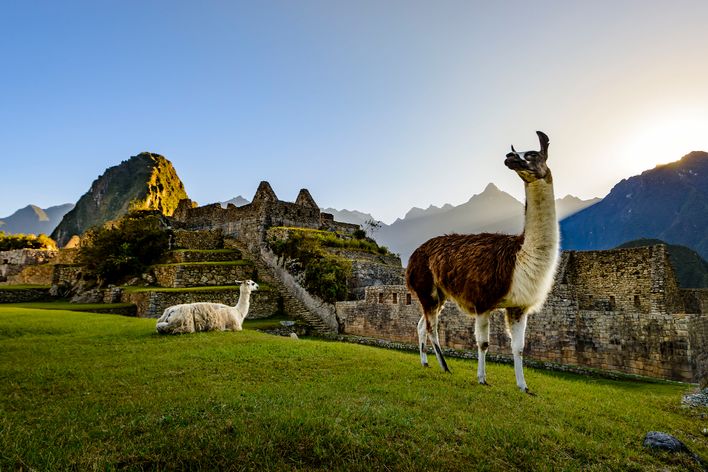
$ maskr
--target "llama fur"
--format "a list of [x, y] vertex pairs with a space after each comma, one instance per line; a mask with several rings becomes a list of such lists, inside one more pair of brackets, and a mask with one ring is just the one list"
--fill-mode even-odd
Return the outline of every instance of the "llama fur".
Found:
[[161, 334], [178, 334], [208, 331], [241, 331], [243, 321], [248, 314], [251, 292], [258, 289], [258, 284], [251, 280], [240, 282], [240, 295], [236, 307], [218, 303], [200, 302], [171, 306], [165, 309], [162, 316], [157, 320], [156, 331]]
[[425, 242], [411, 255], [406, 272], [406, 281], [410, 290], [417, 295], [423, 310], [418, 326], [420, 356], [422, 365], [428, 367], [426, 345], [427, 338], [431, 340], [439, 365], [449, 373], [438, 338], [438, 318], [447, 299], [454, 300], [464, 312], [475, 317], [475, 335], [478, 348], [478, 383], [486, 385], [486, 354], [489, 344], [489, 317], [492, 310], [505, 310], [505, 321], [511, 341], [517, 385], [523, 392], [529, 392], [524, 378], [522, 360], [527, 316], [541, 308], [552, 286], [559, 256], [559, 229], [556, 216], [552, 174], [546, 165], [549, 141], [547, 136], [539, 130], [540, 151], [517, 152], [512, 145], [512, 152], [506, 155], [505, 165], [516, 172], [524, 182], [526, 198], [525, 223], [523, 235], [490, 234], [460, 235], [456, 234], [437, 237]]

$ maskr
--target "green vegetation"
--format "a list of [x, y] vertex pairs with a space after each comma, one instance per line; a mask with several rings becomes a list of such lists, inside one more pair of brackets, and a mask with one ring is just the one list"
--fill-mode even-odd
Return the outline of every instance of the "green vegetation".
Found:
[[4, 251], [16, 249], [56, 249], [57, 246], [54, 240], [43, 234], [36, 235], [32, 234], [7, 234], [0, 230], [0, 251]]
[[661, 240], [655, 239], [640, 239], [624, 243], [616, 248], [625, 248], [642, 247], [662, 244], [667, 246], [668, 250], [669, 259], [673, 268], [680, 287], [685, 288], [708, 288], [708, 262], [704, 259], [695, 251], [685, 246], [669, 244]]
[[87, 275], [96, 277], [101, 284], [112, 283], [116, 284], [141, 274], [151, 265], [161, 259], [168, 245], [169, 235], [162, 217], [158, 211], [138, 211], [130, 213], [113, 224], [108, 226], [95, 227], [86, 232], [79, 250], [77, 260], [86, 270]]
[[706, 426], [698, 411], [681, 408], [678, 403], [688, 387], [669, 384], [615, 381], [527, 369], [527, 379], [538, 397], [525, 396], [516, 390], [512, 366], [491, 364], [487, 367], [493, 387], [487, 388], [473, 384], [475, 362], [449, 359], [453, 375], [420, 367], [417, 355], [351, 344], [275, 337], [253, 331], [201, 333], [181, 336], [154, 335], [155, 320], [0, 306], [0, 453], [0, 470], [187, 470], [699, 470], [687, 456], [647, 452], [641, 444], [646, 431], [660, 430], [677, 436], [699, 455], [708, 458], [708, 445], [700, 431]]
[[324, 247], [333, 247], [331, 244], [338, 239], [335, 233], [324, 231], [289, 228], [274, 228], [268, 231], [267, 243], [272, 251], [279, 257], [289, 261], [288, 266], [290, 271], [298, 275], [302, 275], [304, 287], [311, 293], [329, 303], [346, 300], [348, 295], [348, 280], [351, 276], [352, 270], [351, 260], [329, 253]]
[[330, 231], [290, 227], [274, 227], [269, 230], [268, 235], [274, 246], [293, 238], [300, 238], [315, 242], [322, 247], [343, 249], [367, 252], [373, 254], [379, 254], [383, 255], [390, 254], [388, 250], [385, 246], [380, 246], [373, 240], [365, 237], [366, 233], [361, 230], [354, 233], [353, 237]]
[[105, 311], [109, 309], [122, 308], [126, 308], [133, 305], [130, 303], [81, 303], [71, 303], [65, 300], [54, 300], [56, 301], [42, 302], [27, 302], [7, 304], [1, 305], [4, 307], [29, 308], [47, 310], [62, 310], [86, 312], [91, 312], [95, 310]]

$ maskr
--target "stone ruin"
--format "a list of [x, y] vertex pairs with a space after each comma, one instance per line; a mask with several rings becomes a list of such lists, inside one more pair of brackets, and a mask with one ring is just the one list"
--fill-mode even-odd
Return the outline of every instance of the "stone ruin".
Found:
[[234, 237], [244, 242], [249, 249], [256, 252], [264, 242], [268, 228], [276, 226], [286, 226], [315, 229], [322, 229], [350, 234], [359, 229], [358, 225], [336, 222], [331, 214], [321, 212], [318, 206], [307, 189], [301, 189], [294, 203], [279, 200], [268, 182], [262, 180], [251, 203], [238, 207], [230, 203], [225, 209], [218, 203], [197, 207], [190, 199], [181, 200], [172, 217], [175, 229], [188, 230], [220, 230], [224, 236]]

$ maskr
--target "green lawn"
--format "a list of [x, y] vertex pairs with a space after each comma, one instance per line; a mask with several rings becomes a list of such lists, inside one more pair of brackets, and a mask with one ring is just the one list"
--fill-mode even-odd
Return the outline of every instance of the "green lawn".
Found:
[[472, 383], [475, 362], [449, 359], [452, 375], [419, 366], [417, 355], [343, 343], [274, 337], [254, 331], [202, 333], [178, 336], [159, 336], [154, 333], [155, 320], [63, 311], [0, 306], [0, 470], [153, 470], [157, 469], [262, 470], [305, 469], [338, 470], [698, 470], [688, 457], [649, 453], [640, 446], [645, 432], [657, 429], [676, 435], [698, 454], [708, 458], [708, 445], [700, 430], [707, 426], [699, 411], [681, 408], [680, 398], [690, 387], [672, 384], [616, 381], [527, 369], [527, 381], [538, 397], [521, 394], [515, 387], [512, 367], [495, 363], [488, 366], [489, 389]]

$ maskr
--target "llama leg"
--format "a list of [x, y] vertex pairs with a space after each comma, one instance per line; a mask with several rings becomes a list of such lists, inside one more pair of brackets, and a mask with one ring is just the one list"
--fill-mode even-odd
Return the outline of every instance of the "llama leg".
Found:
[[424, 367], [428, 367], [426, 342], [427, 338], [426, 318], [424, 314], [420, 320], [418, 324], [418, 330], [419, 344], [421, 363]]
[[445, 359], [443, 355], [439, 340], [438, 331], [438, 327], [439, 315], [443, 307], [441, 307], [435, 311], [431, 317], [431, 329], [429, 333], [433, 346], [435, 351], [436, 357], [441, 368], [446, 372], [450, 372]]
[[488, 385], [486, 379], [486, 355], [489, 344], [489, 313], [484, 313], [482, 314], [478, 314], [475, 319], [475, 336], [478, 347], [478, 367], [477, 374], [478, 382], [483, 385]]
[[514, 363], [514, 367], [517, 385], [522, 392], [529, 393], [525, 380], [523, 370], [523, 351], [525, 344], [525, 335], [527, 316], [523, 309], [517, 308], [507, 309], [507, 315], [506, 319], [511, 340], [511, 344]]

